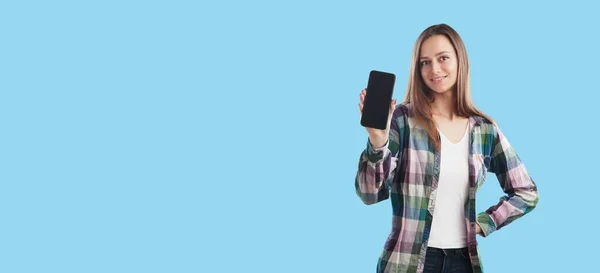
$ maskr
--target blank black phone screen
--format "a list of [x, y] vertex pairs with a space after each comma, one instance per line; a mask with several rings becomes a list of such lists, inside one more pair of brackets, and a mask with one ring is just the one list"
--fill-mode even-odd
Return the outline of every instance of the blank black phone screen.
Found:
[[368, 82], [365, 99], [364, 98], [361, 120], [361, 125], [365, 127], [380, 129], [386, 129], [387, 123], [395, 82], [395, 74], [374, 70], [370, 72]]

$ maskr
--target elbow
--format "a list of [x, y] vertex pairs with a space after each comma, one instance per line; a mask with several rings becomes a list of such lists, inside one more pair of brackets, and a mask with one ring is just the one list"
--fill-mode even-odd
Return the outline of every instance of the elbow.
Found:
[[536, 187], [534, 186], [526, 191], [521, 193], [521, 197], [525, 204], [525, 213], [527, 213], [535, 209], [537, 206], [539, 202], [539, 194]]
[[378, 203], [378, 201], [374, 199], [370, 198], [360, 197], [362, 198], [360, 198], [364, 205], [368, 205], [366, 206], [372, 205]]
[[358, 196], [364, 205], [368, 205], [367, 206], [376, 204], [384, 200], [388, 199], [389, 195], [388, 195], [387, 191], [383, 191], [381, 190], [375, 193], [367, 193], [357, 188], [356, 192]]
[[536, 189], [534, 192], [534, 199], [530, 202], [532, 203], [531, 206], [531, 210], [535, 209], [537, 206], [539, 202], [539, 195]]
[[372, 205], [376, 203], [378, 203], [377, 202], [376, 198], [373, 198], [371, 194], [369, 194], [359, 191], [361, 190], [357, 188], [356, 193], [357, 195], [364, 205]]

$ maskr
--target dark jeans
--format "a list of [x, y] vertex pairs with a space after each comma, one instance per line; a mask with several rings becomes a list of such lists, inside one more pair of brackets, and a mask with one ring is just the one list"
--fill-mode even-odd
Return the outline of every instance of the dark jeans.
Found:
[[424, 268], [424, 273], [472, 273], [472, 269], [467, 248], [457, 249], [443, 249], [428, 247]]

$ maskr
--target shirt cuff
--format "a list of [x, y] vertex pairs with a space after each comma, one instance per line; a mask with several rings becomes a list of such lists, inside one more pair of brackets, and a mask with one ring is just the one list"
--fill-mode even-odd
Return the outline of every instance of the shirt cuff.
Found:
[[375, 163], [379, 161], [384, 158], [384, 157], [388, 151], [389, 138], [388, 140], [382, 147], [376, 148], [368, 141], [367, 146], [367, 150], [366, 148], [368, 160], [373, 163]]
[[477, 225], [478, 223], [481, 228], [482, 232], [481, 236], [486, 237], [496, 230], [496, 225], [491, 216], [485, 212], [484, 212], [477, 214], [477, 220], [476, 218]]

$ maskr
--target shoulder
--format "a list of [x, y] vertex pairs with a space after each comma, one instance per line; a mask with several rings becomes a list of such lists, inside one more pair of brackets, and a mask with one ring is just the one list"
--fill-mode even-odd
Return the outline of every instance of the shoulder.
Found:
[[488, 132], [492, 132], [497, 130], [498, 128], [496, 122], [483, 115], [471, 115], [470, 118], [473, 122], [479, 126], [483, 131]]
[[396, 119], [400, 118], [404, 120], [405, 120], [410, 117], [411, 109], [411, 104], [406, 102], [403, 102], [396, 105], [392, 115], [393, 115], [393, 118]]
[[394, 115], [407, 115], [409, 110], [411, 106], [411, 104], [406, 102], [403, 102], [396, 105], [395, 106]]
[[396, 104], [394, 110], [392, 114], [392, 127], [397, 130], [399, 130], [405, 127], [409, 124], [410, 113], [410, 109], [411, 105], [409, 103], [403, 102], [402, 103]]
[[484, 136], [489, 140], [487, 143], [492, 144], [500, 142], [503, 140], [504, 136], [502, 133], [501, 129], [497, 122], [486, 117], [477, 115], [471, 117], [474, 121], [480, 128], [479, 133]]

